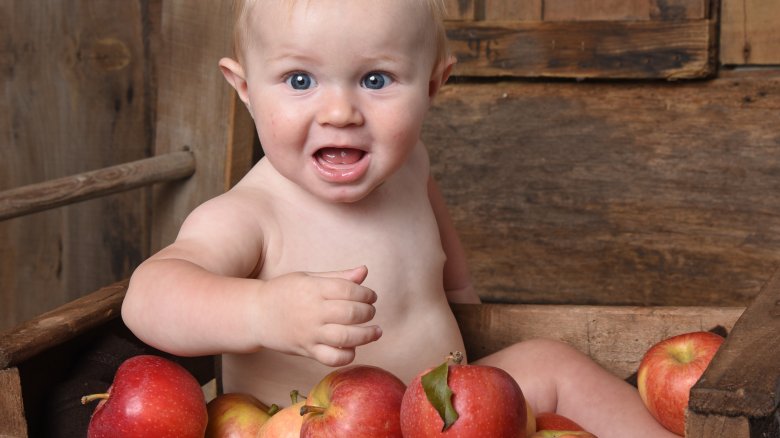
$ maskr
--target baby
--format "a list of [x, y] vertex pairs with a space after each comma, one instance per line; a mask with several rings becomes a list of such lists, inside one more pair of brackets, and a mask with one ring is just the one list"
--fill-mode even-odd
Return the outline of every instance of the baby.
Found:
[[[430, 171], [428, 153], [419, 139], [423, 121], [434, 97], [447, 79], [454, 62], [446, 51], [442, 0], [247, 0], [237, 3], [236, 59], [220, 59], [219, 67], [253, 117], [265, 155], [234, 188], [196, 208], [185, 221], [175, 242], [144, 262], [134, 273], [121, 311], [125, 322], [140, 339], [155, 347], [182, 356], [222, 354], [224, 392], [250, 392], [266, 403], [284, 404], [293, 388], [305, 393], [335, 367], [352, 363], [371, 364], [387, 369], [408, 383], [421, 370], [441, 363], [450, 351], [465, 349], [449, 302], [479, 303], [470, 281], [464, 254]], [[534, 411], [556, 411], [569, 416], [600, 437], [670, 436], [648, 414], [635, 390], [568, 346], [540, 339], [516, 345], [477, 362], [504, 368], [518, 381]]]

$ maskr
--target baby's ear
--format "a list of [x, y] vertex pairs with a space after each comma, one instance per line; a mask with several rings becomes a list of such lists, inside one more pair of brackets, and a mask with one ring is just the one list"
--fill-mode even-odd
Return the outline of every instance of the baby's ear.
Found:
[[244, 70], [240, 63], [230, 58], [222, 58], [219, 62], [220, 69], [227, 82], [235, 89], [240, 99], [249, 107], [249, 101], [247, 87], [247, 83]]
[[433, 71], [429, 85], [429, 96], [432, 100], [447, 81], [457, 60], [454, 56], [450, 55], [439, 61]]

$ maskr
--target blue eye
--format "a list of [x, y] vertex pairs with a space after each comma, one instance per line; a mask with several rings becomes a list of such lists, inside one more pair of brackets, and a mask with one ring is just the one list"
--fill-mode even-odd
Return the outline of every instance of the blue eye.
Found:
[[371, 72], [364, 76], [361, 81], [361, 86], [370, 89], [376, 90], [381, 89], [389, 85], [393, 81], [391, 77], [385, 73], [375, 72]]
[[316, 85], [315, 81], [309, 74], [301, 72], [296, 72], [288, 76], [285, 82], [292, 88], [296, 90], [306, 90]]

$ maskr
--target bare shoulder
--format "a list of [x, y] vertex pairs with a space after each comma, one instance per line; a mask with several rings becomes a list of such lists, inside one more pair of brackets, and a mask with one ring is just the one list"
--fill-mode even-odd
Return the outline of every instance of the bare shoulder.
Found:
[[226, 275], [245, 276], [253, 272], [260, 261], [263, 251], [265, 229], [267, 228], [270, 203], [267, 195], [259, 181], [259, 176], [253, 168], [248, 175], [228, 191], [205, 202], [192, 211], [182, 224], [175, 242], [160, 253], [160, 257], [173, 257], [186, 259], [214, 272], [219, 272]]

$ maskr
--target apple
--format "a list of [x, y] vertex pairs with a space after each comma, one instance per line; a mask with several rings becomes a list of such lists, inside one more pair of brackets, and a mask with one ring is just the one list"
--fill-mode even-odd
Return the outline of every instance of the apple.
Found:
[[597, 438], [596, 436], [586, 431], [571, 431], [549, 430], [543, 430], [535, 432], [527, 438]]
[[302, 417], [300, 411], [306, 400], [299, 400], [299, 391], [293, 390], [290, 394], [292, 404], [280, 410], [272, 415], [260, 428], [257, 438], [299, 438], [301, 435]]
[[118, 368], [111, 384], [106, 393], [84, 396], [81, 400], [83, 405], [95, 400], [100, 400], [91, 417], [88, 427], [87, 438], [99, 438], [103, 437], [118, 438], [146, 436], [167, 436], [183, 438], [203, 438], [207, 423], [207, 411], [205, 399], [199, 383], [184, 367], [170, 360], [154, 355], [138, 355], [125, 360]]
[[250, 394], [240, 393], [226, 393], [216, 397], [207, 404], [208, 421], [205, 438], [229, 438], [256, 437], [261, 427], [271, 416], [274, 411]]
[[395, 375], [379, 367], [366, 365], [354, 365], [340, 368], [326, 375], [311, 391], [301, 411], [303, 422], [300, 438], [339, 438], [343, 437], [358, 438], [402, 438], [400, 419], [401, 402], [407, 386]]
[[711, 332], [699, 331], [674, 336], [663, 340], [650, 347], [641, 360], [638, 371], [637, 384], [641, 398], [654, 418], [667, 429], [680, 436], [684, 436], [686, 412], [691, 388], [699, 379], [724, 341], [724, 338]]
[[[451, 366], [446, 362], [432, 370], [427, 370], [415, 377], [409, 385], [403, 398], [401, 408], [401, 426], [404, 438], [449, 437], [477, 438], [486, 437], [521, 437], [526, 434], [527, 410], [524, 396], [518, 384], [507, 372], [497, 367], [478, 365], [463, 365], [459, 363], [462, 355], [455, 352]], [[426, 390], [432, 394], [430, 399]]]
[[539, 431], [545, 430], [566, 431], [584, 431], [585, 429], [569, 418], [557, 413], [551, 412], [544, 412], [538, 414], [536, 417], [536, 430]]

